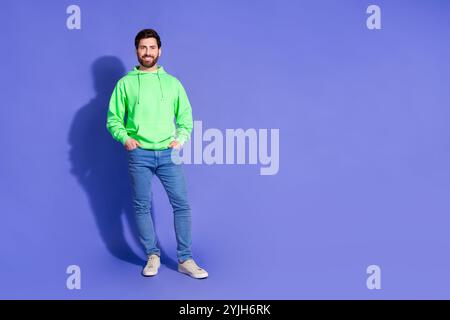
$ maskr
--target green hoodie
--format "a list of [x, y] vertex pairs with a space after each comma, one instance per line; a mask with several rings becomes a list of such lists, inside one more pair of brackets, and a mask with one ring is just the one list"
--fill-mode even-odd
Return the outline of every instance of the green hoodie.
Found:
[[[144, 149], [162, 150], [167, 148], [172, 141], [176, 140], [182, 145], [189, 139], [193, 126], [191, 106], [185, 91], [179, 80], [166, 72], [162, 66], [157, 66], [157, 71], [151, 72], [140, 71], [136, 65], [133, 70], [129, 72], [117, 82], [110, 99], [106, 126], [114, 139], [124, 144], [129, 137], [138, 141]], [[126, 124], [124, 126], [124, 119], [127, 112]]]

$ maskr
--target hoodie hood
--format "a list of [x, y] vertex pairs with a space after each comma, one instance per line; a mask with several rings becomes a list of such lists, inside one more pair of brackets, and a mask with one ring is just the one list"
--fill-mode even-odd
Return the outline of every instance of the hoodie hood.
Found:
[[133, 70], [127, 73], [128, 76], [137, 76], [138, 78], [138, 104], [140, 103], [141, 89], [141, 77], [145, 77], [149, 76], [153, 77], [157, 77], [158, 79], [161, 95], [161, 100], [165, 99], [164, 98], [164, 95], [163, 88], [162, 88], [160, 76], [167, 73], [164, 69], [163, 66], [158, 65], [156, 71], [143, 71], [139, 69], [139, 66], [134, 66]]

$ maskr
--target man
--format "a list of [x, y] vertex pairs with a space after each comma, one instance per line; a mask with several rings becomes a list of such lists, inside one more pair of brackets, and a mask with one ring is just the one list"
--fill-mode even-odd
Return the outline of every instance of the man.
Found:
[[[149, 258], [142, 272], [144, 276], [153, 276], [157, 274], [160, 263], [160, 250], [157, 245], [156, 237], [151, 214], [151, 181], [154, 174], [158, 177], [166, 190], [173, 210], [177, 247], [178, 271], [199, 279], [208, 277], [208, 273], [197, 265], [192, 256], [191, 247], [191, 212], [187, 196], [187, 190], [183, 170], [179, 158], [178, 151], [189, 138], [193, 127], [191, 106], [185, 91], [180, 81], [166, 72], [157, 62], [161, 54], [161, 39], [154, 29], [144, 29], [135, 36], [136, 55], [140, 64], [117, 82], [110, 100], [106, 126], [113, 138], [124, 145], [128, 156], [128, 170], [131, 178], [133, 194], [133, 207], [141, 241]], [[124, 126], [125, 112], [128, 115]]]

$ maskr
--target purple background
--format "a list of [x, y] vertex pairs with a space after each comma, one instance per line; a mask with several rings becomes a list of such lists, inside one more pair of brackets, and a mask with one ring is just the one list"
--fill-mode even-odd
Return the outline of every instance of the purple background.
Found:
[[[450, 298], [450, 242], [449, 238], [450, 186], [450, 60], [450, 1], [398, 1], [316, 0], [304, 1], [29, 1], [2, 1], [1, 30], [2, 155], [1, 159], [0, 298], [127, 299], [309, 299]], [[203, 120], [203, 128], [280, 128], [280, 170], [276, 176], [260, 176], [259, 165], [185, 165], [193, 216], [193, 251], [198, 263], [211, 273], [207, 280], [198, 281], [176, 272], [175, 239], [170, 205], [158, 179], [154, 178], [154, 217], [165, 263], [156, 277], [150, 279], [140, 276], [145, 256], [137, 240], [132, 215], [125, 151], [105, 130], [107, 105], [115, 82], [137, 63], [133, 38], [141, 28], [154, 27], [161, 35], [163, 44], [160, 64], [184, 84], [193, 107], [194, 120]], [[382, 30], [368, 30], [366, 9], [372, 3], [382, 7]], [[71, 3], [81, 6], [81, 30], [66, 29], [66, 9]], [[66, 266], [73, 264], [81, 266], [81, 290], [66, 289]], [[382, 290], [368, 290], [366, 268], [373, 263], [382, 269]]]

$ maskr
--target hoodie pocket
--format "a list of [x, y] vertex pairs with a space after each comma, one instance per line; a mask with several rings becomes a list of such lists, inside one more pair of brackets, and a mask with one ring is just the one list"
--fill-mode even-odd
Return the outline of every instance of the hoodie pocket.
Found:
[[148, 142], [157, 143], [168, 140], [170, 139], [172, 131], [164, 126], [160, 124], [150, 123], [145, 122], [140, 125], [138, 132], [138, 136], [144, 140]]

